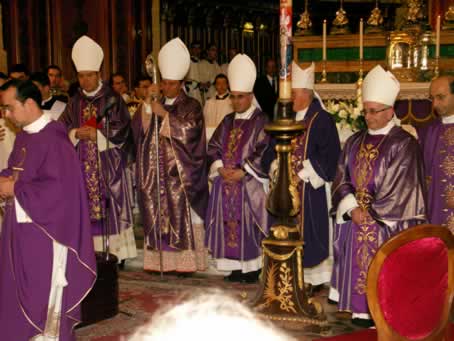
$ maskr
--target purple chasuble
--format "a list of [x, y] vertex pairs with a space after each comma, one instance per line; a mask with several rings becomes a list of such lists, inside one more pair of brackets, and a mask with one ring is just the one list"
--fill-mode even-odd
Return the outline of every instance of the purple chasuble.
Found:
[[369, 135], [366, 131], [358, 132], [348, 139], [339, 161], [336, 177], [333, 186], [333, 207], [335, 211], [341, 200], [348, 194], [354, 194], [359, 207], [367, 209], [372, 218], [359, 226], [350, 220], [342, 224], [336, 224], [334, 234], [334, 267], [331, 285], [339, 291], [339, 310], [357, 313], [368, 313], [366, 294], [367, 273], [369, 265], [379, 247], [392, 236], [409, 227], [425, 222], [425, 207], [424, 203], [425, 189], [423, 175], [422, 155], [417, 142], [412, 136], [398, 127], [394, 127], [387, 135]]
[[[333, 119], [330, 114], [322, 109], [318, 100], [314, 99], [310, 105], [302, 122], [309, 129], [292, 141], [294, 149], [291, 158], [293, 171], [296, 176], [303, 168], [303, 163], [306, 159], [310, 161], [315, 172], [326, 182], [332, 182], [335, 175], [337, 162], [340, 154], [340, 144], [337, 130]], [[298, 216], [298, 225], [303, 227], [305, 244], [304, 249], [304, 267], [313, 267], [324, 261], [329, 255], [329, 219], [325, 185], [315, 189], [312, 185], [301, 180], [298, 184], [298, 191], [302, 207]]]
[[[246, 261], [258, 258], [261, 253], [261, 240], [266, 236], [269, 226], [269, 217], [266, 208], [266, 196], [262, 183], [246, 172], [245, 176], [240, 182], [232, 183], [225, 182], [221, 176], [217, 176], [214, 180], [205, 221], [206, 231], [206, 243], [214, 258], [223, 258]], [[235, 113], [227, 115], [215, 131], [208, 145], [208, 151], [209, 165], [218, 160], [222, 160], [224, 168], [244, 169], [246, 164], [260, 177], [266, 179], [269, 166], [267, 154], [272, 154], [269, 136], [264, 132], [264, 126], [267, 122], [267, 117], [257, 108], [249, 119], [235, 119]]]
[[[208, 194], [208, 185], [206, 161], [206, 148], [205, 129], [202, 110], [199, 103], [194, 99], [188, 96], [182, 91], [177, 97], [172, 105], [163, 105], [169, 115], [167, 116], [170, 128], [170, 138], [159, 135], [159, 184], [156, 183], [156, 156], [155, 115], [152, 115], [149, 129], [144, 133], [142, 123], [142, 112], [138, 111], [134, 117], [132, 126], [137, 147], [136, 166], [139, 201], [144, 227], [145, 238], [149, 249], [154, 250], [176, 251], [191, 250], [195, 249], [193, 224], [191, 218], [191, 208], [195, 211], [199, 217], [204, 218]], [[157, 195], [158, 187], [160, 194], [160, 214], [158, 214]], [[159, 129], [163, 121], [159, 118]], [[158, 215], [160, 219], [159, 224], [156, 223]]]
[[8, 199], [0, 243], [0, 327], [2, 340], [28, 340], [42, 333], [46, 325], [53, 264], [53, 245], [54, 241], [68, 248], [67, 263], [65, 278], [69, 284], [63, 289], [62, 312], [59, 328], [61, 341], [75, 340], [73, 329], [80, 319], [80, 303], [92, 288], [96, 277], [96, 267], [90, 225], [88, 204], [79, 161], [65, 129], [61, 123], [52, 121], [37, 133], [31, 134], [22, 132], [17, 135], [13, 151], [9, 159], [8, 168], [1, 172], [0, 176], [13, 176], [17, 177], [14, 189], [16, 200], [33, 222], [29, 223], [17, 223], [14, 199]]
[[[80, 140], [77, 145], [77, 150], [80, 160], [88, 197], [90, 210], [90, 218], [92, 226], [92, 235], [97, 236], [102, 235], [103, 225], [106, 209], [106, 192], [108, 187], [110, 195], [109, 210], [109, 230], [111, 235], [119, 234], [133, 225], [132, 208], [132, 199], [129, 192], [126, 171], [129, 156], [132, 155], [132, 135], [130, 127], [131, 120], [127, 107], [120, 95], [114, 93], [110, 87], [104, 85], [93, 97], [86, 96], [81, 89], [72, 97], [60, 119], [67, 126], [68, 132], [72, 129], [82, 127], [89, 121], [100, 115], [109, 98], [116, 97], [117, 101], [113, 108], [109, 111], [110, 123], [109, 139], [110, 143], [110, 149], [99, 153], [96, 142], [85, 140]], [[103, 135], [107, 136], [104, 118], [98, 127]], [[107, 172], [109, 179], [109, 183], [106, 187], [105, 176]]]
[[441, 120], [437, 120], [431, 125], [427, 129], [422, 140], [426, 173], [426, 178], [428, 186], [428, 218], [430, 223], [445, 226], [454, 234], [454, 207], [449, 205], [448, 198], [454, 198], [454, 124], [443, 124]]

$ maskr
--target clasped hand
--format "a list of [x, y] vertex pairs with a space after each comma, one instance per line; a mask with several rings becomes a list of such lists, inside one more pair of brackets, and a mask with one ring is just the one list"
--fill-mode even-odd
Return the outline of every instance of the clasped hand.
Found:
[[15, 182], [14, 178], [12, 176], [8, 177], [0, 177], [0, 198], [4, 200], [14, 196], [14, 186]]
[[155, 84], [152, 84], [152, 85], [148, 87], [145, 98], [145, 103], [151, 105], [152, 111], [153, 113], [162, 118], [164, 118], [167, 114], [167, 112], [159, 101], [160, 96], [160, 92], [159, 85]]
[[88, 126], [83, 126], [85, 127], [78, 128], [76, 131], [75, 136], [77, 139], [84, 140], [89, 140], [93, 142], [97, 141], [96, 140], [96, 130], [94, 127]]
[[372, 220], [372, 218], [367, 210], [363, 209], [359, 207], [357, 207], [351, 211], [351, 216], [352, 220], [355, 224], [360, 225]]
[[236, 168], [230, 168], [220, 167], [218, 170], [219, 173], [224, 180], [224, 181], [229, 182], [238, 182], [242, 180], [245, 175], [245, 173], [242, 169]]

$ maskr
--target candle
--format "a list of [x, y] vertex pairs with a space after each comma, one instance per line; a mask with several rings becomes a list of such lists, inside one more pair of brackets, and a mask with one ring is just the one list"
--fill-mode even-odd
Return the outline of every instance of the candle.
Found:
[[440, 15], [437, 16], [436, 27], [436, 48], [435, 57], [438, 58], [439, 58], [440, 54]]
[[363, 20], [361, 17], [360, 21], [359, 38], [360, 36], [359, 49], [359, 56], [360, 60], [363, 60]]
[[326, 18], [323, 22], [323, 41], [322, 48], [323, 46], [322, 53], [322, 60], [325, 61], [326, 61], [326, 45], [327, 27], [327, 23]]
[[280, 45], [280, 59], [281, 57], [279, 76], [280, 76], [279, 83], [279, 99], [291, 99], [291, 66], [293, 57], [292, 42], [292, 0], [280, 0], [280, 35], [279, 39]]

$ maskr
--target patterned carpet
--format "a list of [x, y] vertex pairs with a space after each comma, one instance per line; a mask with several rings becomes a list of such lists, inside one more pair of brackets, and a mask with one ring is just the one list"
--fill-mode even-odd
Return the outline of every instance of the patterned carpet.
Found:
[[[113, 318], [99, 322], [76, 330], [77, 340], [104, 341], [126, 341], [131, 334], [139, 327], [145, 324], [156, 310], [178, 302], [188, 296], [203, 292], [210, 288], [217, 288], [225, 291], [242, 301], [252, 299], [257, 291], [258, 285], [252, 284], [229, 283], [224, 281], [222, 276], [209, 273], [197, 274], [189, 278], [181, 278], [170, 275], [165, 275], [163, 281], [158, 274], [152, 274], [141, 271], [141, 261], [128, 261], [125, 271], [121, 271], [119, 280], [120, 288], [120, 313]], [[299, 328], [299, 330], [287, 331], [300, 340], [313, 340], [318, 338], [349, 333], [357, 329], [350, 324], [350, 316], [346, 314], [336, 313], [336, 307], [327, 304], [327, 288], [319, 293], [316, 298], [323, 306], [328, 318], [328, 325], [321, 328], [316, 326]]]

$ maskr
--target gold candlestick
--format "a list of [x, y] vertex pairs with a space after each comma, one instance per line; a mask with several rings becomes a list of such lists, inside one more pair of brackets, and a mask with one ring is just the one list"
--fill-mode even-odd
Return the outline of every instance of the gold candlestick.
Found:
[[433, 79], [440, 77], [439, 76], [439, 61], [440, 57], [436, 55], [435, 60], [434, 76]]
[[362, 82], [363, 78], [363, 58], [360, 59], [359, 75], [358, 82]]
[[310, 324], [322, 326], [327, 325], [327, 320], [320, 303], [309, 298], [305, 290], [303, 258], [304, 250], [303, 231], [304, 225], [298, 226], [296, 217], [300, 210], [304, 208], [304, 203], [300, 202], [296, 183], [293, 179], [295, 175], [291, 166], [291, 157], [293, 149], [292, 140], [303, 132], [306, 128], [304, 124], [295, 122], [291, 96], [291, 75], [288, 68], [292, 58], [291, 50], [292, 6], [291, 0], [280, 0], [280, 19], [281, 55], [280, 84], [287, 86], [290, 91], [284, 91], [280, 88], [277, 114], [273, 122], [265, 126], [265, 131], [274, 136], [277, 142], [276, 149], [278, 166], [272, 180], [272, 184], [267, 202], [268, 211], [276, 217], [276, 221], [271, 228], [269, 236], [262, 241], [263, 257], [263, 267], [261, 275], [259, 288], [255, 298], [250, 303], [259, 316], [269, 320], [277, 321], [289, 327], [293, 325], [299, 329], [301, 325]]
[[326, 63], [328, 61], [324, 60], [322, 62], [322, 78], [320, 82], [321, 83], [325, 83], [329, 82], [327, 80]]

